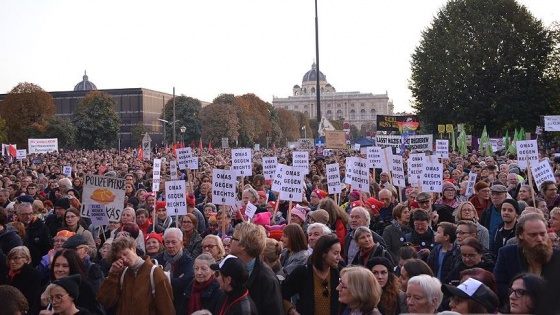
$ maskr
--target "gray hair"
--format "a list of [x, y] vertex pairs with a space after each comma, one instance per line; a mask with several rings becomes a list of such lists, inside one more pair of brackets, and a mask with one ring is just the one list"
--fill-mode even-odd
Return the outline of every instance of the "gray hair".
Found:
[[356, 211], [360, 212], [366, 219], [366, 226], [368, 226], [370, 225], [371, 217], [368, 211], [363, 207], [360, 206], [352, 208], [351, 212]]
[[198, 260], [205, 261], [209, 264], [214, 264], [216, 262], [212, 255], [205, 253], [201, 253], [203, 254], [198, 255], [195, 260]]
[[28, 202], [25, 202], [21, 203], [18, 207], [14, 207], [18, 209], [16, 209], [16, 213], [19, 214], [21, 210], [22, 209], [26, 207], [28, 207], [32, 209], [32, 204]]
[[372, 233], [369, 227], [363, 226], [359, 226], [354, 232], [354, 239], [357, 241], [360, 236], [365, 233], [370, 233], [368, 234], [372, 235]]
[[215, 204], [211, 203], [206, 203], [204, 206], [203, 210], [207, 207], [209, 207], [213, 209], [212, 213], [213, 212], [216, 212], [217, 210], [217, 208]]
[[329, 227], [322, 223], [317, 222], [309, 225], [307, 229], [307, 234], [309, 234], [313, 228], [319, 228], [322, 230], [323, 234], [324, 235], [328, 235], [332, 233], [332, 232]]
[[169, 228], [165, 230], [163, 238], [166, 239], [169, 235], [174, 234], [178, 237], [178, 239], [182, 241], [183, 239], [183, 232], [178, 228]]
[[408, 282], [408, 288], [412, 284], [417, 285], [421, 288], [425, 295], [427, 299], [432, 304], [433, 312], [437, 309], [441, 303], [443, 298], [443, 293], [441, 290], [442, 283], [437, 278], [429, 275], [423, 274], [416, 276], [412, 277]]
[[248, 188], [243, 191], [243, 193], [249, 192], [247, 193], [249, 193], [253, 196], [255, 200], [258, 200], [258, 194], [256, 190], [252, 188]]
[[133, 215], [134, 220], [136, 220], [136, 210], [134, 208], [130, 207], [126, 207], [123, 209], [123, 213], [125, 211], [131, 211]]

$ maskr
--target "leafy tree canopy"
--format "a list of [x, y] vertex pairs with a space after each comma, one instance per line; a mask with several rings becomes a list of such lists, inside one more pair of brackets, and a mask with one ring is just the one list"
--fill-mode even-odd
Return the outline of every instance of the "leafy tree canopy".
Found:
[[116, 112], [117, 101], [107, 93], [99, 91], [91, 91], [80, 101], [74, 114], [72, 120], [77, 129], [76, 138], [76, 142], [79, 146], [87, 149], [110, 148], [118, 138], [118, 132], [120, 128], [121, 121]]
[[77, 130], [71, 120], [62, 118], [61, 117], [53, 116], [48, 119], [42, 137], [47, 138], [57, 138], [58, 142], [59, 148], [69, 148], [74, 146], [75, 142], [76, 132]]
[[[199, 115], [202, 108], [201, 102], [197, 99], [183, 95], [175, 97], [175, 114], [176, 120], [180, 120], [175, 124], [176, 141], [180, 141], [184, 135], [185, 143], [187, 144], [194, 140], [197, 144], [201, 136], [202, 123]], [[166, 136], [169, 143], [173, 142], [173, 99], [171, 99], [164, 105], [162, 118], [170, 122], [172, 124], [164, 124], [166, 131]], [[186, 131], [183, 136], [180, 130], [182, 126], [186, 126]]]

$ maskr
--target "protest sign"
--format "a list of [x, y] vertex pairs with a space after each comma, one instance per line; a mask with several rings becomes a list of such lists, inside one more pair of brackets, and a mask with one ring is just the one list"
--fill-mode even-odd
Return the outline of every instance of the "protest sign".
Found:
[[309, 152], [305, 151], [294, 151], [292, 155], [292, 166], [295, 168], [301, 169], [304, 173], [309, 173]]
[[86, 175], [85, 178], [82, 199], [82, 204], [83, 204], [81, 216], [84, 217], [90, 217], [88, 210], [88, 204], [101, 204], [105, 205], [105, 209], [108, 219], [113, 222], [119, 222], [124, 205], [125, 193], [125, 179], [113, 177], [94, 175]]
[[435, 154], [438, 158], [447, 159], [449, 158], [449, 141], [447, 140], [442, 140], [438, 139], [437, 141], [436, 139], [436, 149]]
[[279, 198], [282, 200], [286, 200], [290, 201], [301, 202], [302, 201], [304, 182], [304, 172], [300, 169], [288, 166], [283, 169], [282, 180], [283, 180]]
[[177, 166], [177, 164], [175, 160], [171, 160], [170, 163], [170, 178], [171, 180], [175, 180], [178, 179]]
[[159, 191], [160, 180], [161, 172], [161, 159], [154, 159], [153, 166], [153, 176], [152, 191], [155, 192]]
[[284, 170], [287, 166], [283, 164], [277, 164], [277, 165], [273, 179], [273, 184], [272, 182], [271, 190], [275, 191], [276, 192], [280, 192], [282, 187]]
[[256, 151], [260, 151], [260, 143], [259, 145], [258, 143], [254, 145], [254, 150]]
[[187, 215], [187, 209], [186, 194], [185, 181], [181, 180], [177, 180], [173, 181], [165, 181], [165, 194], [166, 208], [168, 215], [172, 216], [183, 215]]
[[560, 131], [560, 116], [544, 116], [544, 130], [547, 131]]
[[27, 152], [25, 149], [18, 149], [16, 152], [16, 158], [17, 160], [21, 160], [26, 158]]
[[276, 169], [277, 163], [278, 165], [277, 158], [278, 157], [263, 157], [263, 175], [265, 178], [265, 180], [273, 179]]
[[108, 218], [105, 205], [101, 204], [92, 203], [87, 205], [88, 208], [87, 211], [90, 215], [90, 218], [93, 225], [99, 227], [97, 226], [108, 225], [109, 223], [109, 218]]
[[[407, 150], [412, 151], [424, 151], [433, 149], [433, 135], [409, 135], [405, 140], [405, 146]], [[376, 135], [376, 145], [383, 147], [390, 147], [399, 148], [402, 144], [403, 137], [399, 135]]]
[[443, 164], [438, 162], [434, 162], [430, 163], [424, 163], [422, 174], [422, 192], [435, 192], [439, 193], [442, 191], [443, 171]]
[[367, 148], [367, 154], [366, 154], [368, 161], [368, 167], [371, 168], [382, 168], [383, 166], [384, 156], [381, 147], [371, 146]]
[[343, 150], [348, 148], [348, 146], [346, 142], [346, 134], [344, 131], [338, 130], [336, 131], [325, 131], [325, 147], [331, 149], [343, 149]]
[[527, 169], [527, 163], [534, 164], [538, 164], [539, 160], [538, 155], [538, 146], [536, 140], [525, 140], [521, 141], [516, 141], [517, 154], [518, 164], [521, 169]]
[[391, 171], [393, 183], [394, 186], [401, 187], [406, 187], [406, 181], [404, 171], [403, 160], [402, 156], [398, 155], [393, 155], [392, 160], [391, 167]]
[[408, 171], [408, 179], [410, 184], [415, 187], [418, 187], [420, 182], [423, 168], [423, 164], [425, 160], [425, 153], [411, 153], [407, 161]]
[[67, 177], [71, 177], [72, 175], [72, 167], [70, 166], [63, 166], [63, 174], [67, 176]]
[[[369, 192], [369, 187], [370, 183], [369, 176], [369, 169], [367, 166], [367, 159], [361, 158], [352, 158], [351, 176], [352, 180], [351, 183], [352, 189], [355, 189], [361, 191]], [[347, 172], [348, 174], [348, 169]]]
[[237, 176], [252, 176], [252, 167], [251, 163], [252, 157], [251, 149], [247, 149], [231, 149], [232, 159], [232, 165], [231, 170], [233, 170]]
[[327, 175], [327, 180], [328, 192], [329, 194], [333, 194], [340, 193], [341, 191], [340, 175], [339, 168], [339, 164], [337, 163], [331, 163], [333, 164], [328, 164], [326, 165]]
[[392, 147], [386, 147], [382, 149], [382, 165], [381, 167], [382, 171], [387, 172], [391, 171], [390, 170], [390, 165], [392, 158], [393, 154], [392, 151]]
[[178, 148], [180, 149], [176, 149], [177, 159], [180, 171], [181, 170], [183, 170], [187, 168], [187, 160], [191, 158], [192, 156], [192, 149], [190, 148]]
[[235, 172], [231, 170], [213, 169], [212, 180], [212, 203], [219, 205], [228, 205], [233, 206], [235, 205], [236, 191], [236, 176]]
[[306, 138], [301, 138], [299, 139], [298, 140], [298, 148], [301, 149], [306, 150], [310, 150], [314, 149], [314, 139]]
[[254, 205], [250, 202], [248, 202], [245, 209], [245, 215], [249, 218], [253, 218], [257, 210], [257, 206]]
[[347, 184], [352, 184], [352, 171], [355, 157], [347, 157], [346, 160], [346, 174], [344, 183]]
[[[535, 183], [536, 187], [540, 188], [541, 184], [546, 181], [551, 181], [556, 182], [555, 180], [554, 173], [552, 169], [548, 160], [544, 160], [535, 165], [531, 164], [531, 168], [532, 174], [535, 180]], [[543, 192], [541, 191], [541, 193], [545, 193]]]
[[474, 187], [476, 183], [477, 173], [473, 172], [470, 172], [469, 175], [467, 184], [467, 188], [465, 194], [465, 196], [469, 197], [473, 195], [475, 193], [474, 188]]
[[57, 152], [58, 150], [58, 139], [56, 138], [51, 138], [47, 139], [28, 139], [28, 144], [29, 154], [37, 154], [42, 153]]
[[197, 170], [199, 168], [198, 161], [198, 157], [194, 156], [191, 156], [185, 160], [186, 162], [186, 168], [193, 170]]

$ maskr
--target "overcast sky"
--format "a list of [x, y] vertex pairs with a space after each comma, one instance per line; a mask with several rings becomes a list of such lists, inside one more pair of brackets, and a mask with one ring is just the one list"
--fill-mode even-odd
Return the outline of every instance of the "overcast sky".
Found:
[[[170, 93], [175, 86], [176, 92], [210, 102], [221, 93], [245, 94], [250, 92], [271, 103], [273, 96], [284, 97], [291, 95], [293, 84], [301, 85], [303, 74], [310, 69], [315, 57], [314, 0], [252, 0], [100, 1], [2, 0], [0, 4], [0, 93], [6, 93], [21, 81], [33, 82], [48, 91], [71, 91], [87, 69], [88, 77], [100, 89], [141, 87]], [[438, 0], [319, 0], [320, 69], [338, 92], [357, 91], [378, 94], [387, 92], [397, 111], [410, 111], [410, 93], [407, 86], [410, 75], [410, 57], [421, 38], [421, 32], [431, 24], [433, 18], [446, 1]], [[560, 0], [522, 0], [532, 13], [547, 25], [554, 21], [560, 21]]]

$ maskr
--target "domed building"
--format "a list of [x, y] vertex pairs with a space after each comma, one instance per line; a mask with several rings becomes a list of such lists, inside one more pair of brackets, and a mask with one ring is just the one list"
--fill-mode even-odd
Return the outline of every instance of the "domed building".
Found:
[[97, 88], [95, 84], [88, 79], [87, 73], [85, 70], [84, 73], [83, 80], [76, 84], [74, 88], [74, 91], [86, 91], [97, 90]]
[[292, 89], [293, 95], [285, 98], [277, 97], [273, 97], [273, 107], [302, 112], [309, 118], [316, 118], [316, 93], [317, 77], [319, 77], [319, 82], [321, 105], [321, 115], [331, 120], [342, 120], [355, 126], [359, 129], [366, 124], [371, 125], [371, 123], [375, 124], [377, 119], [377, 114], [386, 115], [392, 115], [394, 106], [387, 93], [383, 94], [363, 93], [357, 91], [347, 92], [337, 92], [335, 88], [327, 80], [326, 75], [316, 69], [316, 64], [313, 62], [311, 69], [304, 74], [301, 85], [294, 85]]

